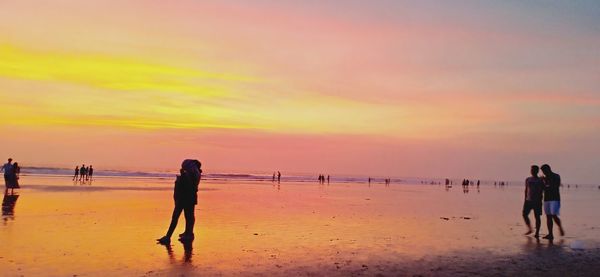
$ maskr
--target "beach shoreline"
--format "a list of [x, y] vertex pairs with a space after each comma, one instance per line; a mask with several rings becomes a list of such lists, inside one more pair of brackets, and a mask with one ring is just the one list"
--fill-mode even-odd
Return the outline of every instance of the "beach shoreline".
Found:
[[[567, 236], [555, 239], [554, 244], [523, 235], [525, 228], [520, 215], [522, 204], [522, 187], [496, 188], [488, 185], [466, 192], [459, 188], [446, 189], [442, 186], [413, 184], [386, 186], [382, 184], [342, 184], [201, 182], [196, 209], [196, 239], [187, 247], [174, 239], [169, 247], [155, 244], [155, 240], [164, 234], [173, 208], [172, 180], [99, 179], [87, 185], [75, 184], [68, 179], [27, 177], [12, 207], [3, 207], [3, 221], [0, 231], [3, 242], [0, 246], [0, 265], [7, 276], [36, 275], [72, 276], [133, 275], [161, 276], [234, 275], [387, 276], [461, 276], [465, 275], [592, 276], [598, 269], [600, 227], [594, 214], [600, 193], [589, 188], [563, 189], [564, 208], [563, 215]], [[184, 227], [182, 218], [177, 233]]]

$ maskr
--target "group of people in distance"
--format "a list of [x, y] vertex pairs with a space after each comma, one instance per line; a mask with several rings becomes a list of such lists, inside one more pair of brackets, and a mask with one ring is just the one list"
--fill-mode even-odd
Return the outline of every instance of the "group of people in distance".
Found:
[[[384, 183], [386, 187], [390, 185], [391, 181], [391, 179], [389, 178], [385, 178], [384, 181]], [[370, 187], [371, 182], [374, 181], [375, 181], [375, 179], [370, 177], [368, 177], [368, 180], [367, 180]]]
[[0, 168], [0, 172], [4, 172], [5, 188], [6, 186], [5, 193], [8, 192], [8, 189], [11, 189], [12, 192], [16, 188], [20, 188], [18, 180], [19, 180], [20, 171], [21, 169], [17, 162], [13, 163], [12, 162], [12, 158], [9, 158], [7, 163], [6, 163]]
[[550, 240], [554, 239], [553, 230], [553, 223], [557, 224], [561, 236], [564, 236], [564, 231], [559, 217], [560, 207], [560, 191], [561, 179], [560, 175], [553, 172], [548, 164], [540, 166], [543, 173], [543, 177], [538, 176], [540, 169], [537, 165], [531, 165], [531, 176], [525, 180], [525, 199], [522, 214], [525, 222], [528, 228], [526, 235], [534, 233], [528, 216], [533, 209], [535, 218], [535, 232], [534, 237], [538, 238], [541, 225], [542, 206], [546, 217], [546, 221], [548, 230], [548, 234], [542, 238]]
[[328, 174], [326, 178], [325, 175], [321, 174], [318, 176], [318, 180], [320, 184], [324, 184], [326, 181], [328, 185], [330, 181], [330, 177]]
[[272, 182], [275, 182], [277, 180], [278, 183], [282, 182], [281, 181], [281, 175], [280, 171], [276, 171], [278, 172], [274, 172], [272, 176]]
[[85, 164], [82, 164], [81, 168], [77, 165], [74, 172], [73, 181], [85, 181], [92, 180], [94, 171], [92, 164], [88, 167], [85, 166]]

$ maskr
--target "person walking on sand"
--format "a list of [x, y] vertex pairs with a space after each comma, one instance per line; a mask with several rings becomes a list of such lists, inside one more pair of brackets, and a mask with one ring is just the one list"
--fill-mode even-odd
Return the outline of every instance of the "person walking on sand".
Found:
[[4, 172], [4, 176], [6, 192], [8, 189], [11, 183], [11, 179], [13, 175], [14, 171], [13, 170], [12, 158], [9, 158], [7, 163], [6, 163], [0, 168], [0, 172]]
[[80, 166], [76, 166], [74, 173], [73, 181], [76, 181], [78, 179], [80, 170], [79, 167]]
[[561, 179], [560, 175], [553, 172], [548, 164], [544, 164], [541, 168], [544, 175], [543, 181], [544, 185], [544, 211], [546, 215], [547, 226], [548, 230], [548, 235], [545, 236], [544, 239], [552, 240], [554, 238], [553, 233], [553, 224], [554, 222], [558, 225], [560, 234], [562, 236], [564, 236], [564, 231], [559, 217], [560, 209], [560, 189]]
[[194, 239], [194, 235], [193, 231], [195, 220], [194, 210], [197, 203], [197, 193], [202, 171], [201, 168], [201, 163], [197, 160], [187, 159], [182, 162], [180, 171], [180, 175], [177, 176], [174, 188], [174, 198], [175, 206], [172, 215], [171, 222], [166, 235], [161, 238], [157, 239], [158, 243], [163, 244], [168, 244], [177, 225], [177, 222], [183, 210], [186, 223], [184, 233], [179, 235], [181, 241], [190, 241]]
[[279, 184], [281, 180], [281, 175], [280, 171], [277, 171], [277, 180]]
[[535, 219], [535, 232], [534, 237], [538, 239], [541, 224], [542, 206], [542, 198], [544, 185], [542, 179], [538, 175], [539, 171], [539, 167], [536, 165], [532, 165], [530, 170], [531, 176], [526, 178], [525, 182], [524, 203], [522, 213], [523, 218], [529, 230], [524, 235], [528, 235], [533, 232], [529, 218], [529, 215], [532, 209], [533, 210]]

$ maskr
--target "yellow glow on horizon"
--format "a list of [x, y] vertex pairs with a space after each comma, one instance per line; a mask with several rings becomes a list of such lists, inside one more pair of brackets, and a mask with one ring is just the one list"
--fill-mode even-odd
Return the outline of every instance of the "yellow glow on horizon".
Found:
[[4, 77], [28, 80], [66, 82], [100, 88], [128, 91], [154, 91], [187, 93], [205, 97], [226, 96], [228, 91], [220, 90], [215, 86], [197, 85], [199, 79], [206, 83], [234, 81], [249, 82], [256, 82], [257, 79], [245, 76], [238, 76], [229, 74], [215, 73], [186, 68], [182, 68], [145, 62], [121, 57], [57, 53], [47, 53], [31, 51], [4, 44], [0, 46], [0, 76]]
[[282, 81], [261, 81], [270, 79], [220, 73], [213, 73], [200, 70], [165, 65], [124, 57], [102, 55], [31, 51], [5, 44], [0, 46], [0, 81], [4, 94], [14, 95], [5, 99], [0, 115], [13, 117], [10, 124], [33, 126], [103, 126], [142, 129], [245, 129], [279, 133], [310, 134], [382, 134], [407, 137], [420, 136], [425, 129], [446, 124], [437, 115], [446, 111], [429, 111], [425, 114], [417, 107], [395, 103], [372, 103], [315, 92], [299, 90]]

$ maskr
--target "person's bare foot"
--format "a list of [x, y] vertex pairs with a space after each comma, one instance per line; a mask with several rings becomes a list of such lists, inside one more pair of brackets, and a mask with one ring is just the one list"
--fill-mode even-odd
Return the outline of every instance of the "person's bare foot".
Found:
[[543, 239], [552, 240], [553, 240], [554, 236], [553, 238], [553, 235], [549, 234], [545, 236], [544, 235]]
[[565, 233], [562, 227], [560, 229], [559, 227], [560, 236], [564, 236], [565, 234]]
[[530, 235], [532, 232], [533, 234], [533, 230], [531, 228], [523, 235]]
[[179, 240], [182, 241], [190, 241], [194, 240], [194, 234], [192, 233], [190, 234], [184, 234], [181, 236], [180, 236]]
[[157, 239], [157, 242], [160, 244], [166, 244], [170, 243], [171, 239], [170, 241], [170, 237], [164, 236], [164, 237]]
[[535, 238], [539, 238], [539, 233], [535, 233], [534, 236]]

